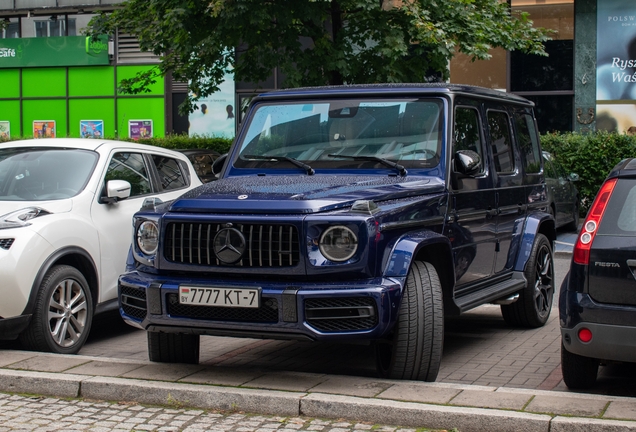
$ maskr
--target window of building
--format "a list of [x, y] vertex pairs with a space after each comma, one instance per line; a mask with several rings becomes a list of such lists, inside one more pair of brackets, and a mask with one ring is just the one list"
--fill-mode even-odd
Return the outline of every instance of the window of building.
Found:
[[4, 18], [5, 22], [5, 26], [0, 32], [0, 38], [20, 38], [20, 18]]
[[527, 12], [535, 27], [547, 28], [553, 31], [552, 40], [545, 44], [548, 57], [529, 55], [514, 51], [509, 53], [501, 49], [492, 49], [490, 60], [472, 62], [469, 57], [461, 54], [456, 55], [450, 63], [450, 82], [455, 83], [469, 84], [508, 91], [525, 97], [535, 102], [538, 127], [541, 133], [556, 131], [571, 131], [573, 126], [574, 84], [574, 0], [509, 0], [513, 12]]

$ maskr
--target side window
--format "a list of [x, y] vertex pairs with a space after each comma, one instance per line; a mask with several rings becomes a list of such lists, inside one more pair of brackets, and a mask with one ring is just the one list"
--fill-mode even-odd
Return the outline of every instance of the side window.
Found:
[[157, 169], [163, 190], [165, 191], [179, 189], [187, 186], [187, 182], [185, 177], [183, 174], [181, 166], [175, 159], [159, 155], [153, 155], [152, 159]]
[[530, 174], [535, 173], [540, 173], [541, 168], [540, 165], [540, 149], [533, 117], [526, 113], [515, 113], [515, 119], [517, 135], [517, 139], [524, 163], [525, 167], [525, 172]]
[[507, 113], [499, 111], [488, 111], [488, 124], [495, 167], [496, 172], [501, 173], [510, 173], [514, 171], [514, 157], [512, 148], [509, 123]]
[[557, 172], [552, 162], [547, 158], [545, 158], [544, 161], [545, 173], [546, 177], [552, 178], [556, 179], [558, 176]]
[[149, 178], [142, 154], [123, 152], [114, 154], [111, 160], [105, 177], [105, 181], [116, 180], [123, 180], [128, 181], [131, 185], [131, 197], [148, 194], [152, 191]]
[[485, 162], [482, 147], [482, 140], [480, 130], [479, 115], [476, 109], [468, 107], [457, 107], [455, 111], [454, 139], [453, 146], [453, 153], [459, 150], [470, 150], [476, 152], [480, 157], [482, 161], [481, 168], [483, 173]]

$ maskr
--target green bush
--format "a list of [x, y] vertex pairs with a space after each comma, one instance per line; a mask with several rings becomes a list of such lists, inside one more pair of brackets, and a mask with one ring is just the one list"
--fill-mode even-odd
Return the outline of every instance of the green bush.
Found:
[[542, 148], [552, 154], [568, 173], [577, 173], [581, 179], [575, 184], [580, 192], [582, 216], [586, 213], [606, 177], [614, 166], [623, 159], [630, 157], [636, 157], [636, 136], [631, 136], [624, 134], [601, 132], [586, 134], [575, 133], [552, 133], [541, 136]]

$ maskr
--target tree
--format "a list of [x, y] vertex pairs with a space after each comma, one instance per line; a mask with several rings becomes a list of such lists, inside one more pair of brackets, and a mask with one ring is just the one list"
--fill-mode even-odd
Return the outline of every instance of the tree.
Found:
[[[156, 71], [139, 74], [136, 78], [122, 82], [123, 91], [130, 93], [139, 93], [160, 74], [171, 73], [176, 80], [188, 82], [192, 93], [201, 96], [213, 93], [227, 71], [233, 70], [236, 81], [259, 83], [264, 81], [277, 66], [284, 76], [285, 87], [390, 82], [420, 82], [447, 78], [449, 60], [459, 51], [475, 59], [487, 59], [491, 48], [497, 47], [545, 56], [543, 44], [548, 38], [546, 30], [533, 28], [527, 13], [512, 14], [508, 3], [498, 0], [129, 0], [122, 7], [109, 14], [102, 14], [92, 20], [89, 34], [111, 33], [116, 29], [137, 36], [142, 50], [150, 51], [162, 58]], [[182, 107], [182, 112], [191, 112], [194, 106], [194, 98], [189, 98]]]

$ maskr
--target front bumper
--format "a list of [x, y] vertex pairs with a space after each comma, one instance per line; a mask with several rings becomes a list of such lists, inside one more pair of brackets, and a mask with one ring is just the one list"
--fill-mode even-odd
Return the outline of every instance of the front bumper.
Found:
[[[569, 352], [587, 357], [611, 361], [636, 362], [636, 307], [597, 303], [588, 294], [584, 293], [562, 290], [560, 300], [561, 330], [563, 345]], [[578, 336], [578, 331], [583, 328], [590, 330], [593, 338], [588, 342], [582, 342]]]
[[[124, 320], [130, 325], [150, 331], [172, 332], [259, 338], [320, 340], [324, 341], [373, 340], [386, 337], [394, 322], [399, 307], [404, 280], [399, 278], [379, 278], [360, 281], [312, 283], [308, 282], [290, 283], [267, 281], [205, 280], [152, 276], [134, 271], [122, 275], [119, 280], [119, 296], [120, 312]], [[181, 305], [178, 301], [178, 289], [180, 284], [232, 287], [261, 288], [261, 308], [255, 309]]]

